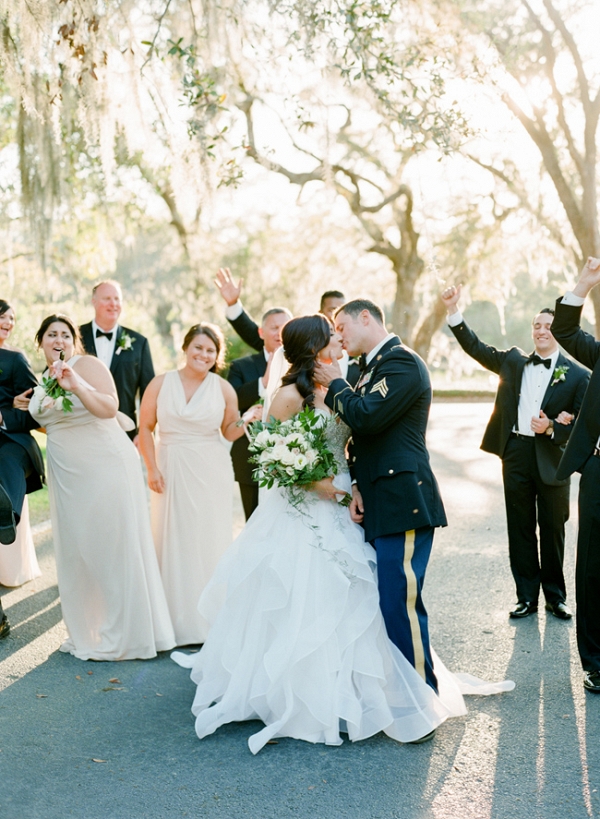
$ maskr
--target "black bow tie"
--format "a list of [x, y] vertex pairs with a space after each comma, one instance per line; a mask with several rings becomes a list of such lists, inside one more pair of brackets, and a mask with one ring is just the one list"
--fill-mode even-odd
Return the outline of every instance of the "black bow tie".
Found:
[[537, 353], [533, 353], [529, 356], [528, 361], [534, 365], [540, 365], [540, 364], [544, 365], [547, 369], [551, 369], [551, 363], [552, 363], [550, 358], [542, 359]]
[[368, 365], [366, 355], [367, 354], [363, 353], [359, 356], [358, 360], [359, 368], [360, 373], [362, 373], [366, 370]]
[[110, 342], [112, 339], [113, 335], [113, 331], [107, 332], [102, 331], [101, 329], [97, 328], [96, 330], [95, 337], [98, 338], [103, 336], [106, 337]]

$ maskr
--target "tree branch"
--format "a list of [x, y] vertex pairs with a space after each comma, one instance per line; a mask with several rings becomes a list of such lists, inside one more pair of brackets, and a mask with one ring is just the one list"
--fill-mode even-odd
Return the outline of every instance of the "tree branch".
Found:
[[559, 124], [565, 136], [569, 152], [578, 171], [582, 182], [585, 174], [584, 161], [575, 144], [571, 130], [566, 119], [563, 97], [558, 88], [554, 71], [556, 63], [556, 51], [549, 32], [526, 0], [522, 0], [532, 20], [542, 35], [542, 50], [546, 58], [544, 69], [550, 83], [553, 98], [557, 106]]

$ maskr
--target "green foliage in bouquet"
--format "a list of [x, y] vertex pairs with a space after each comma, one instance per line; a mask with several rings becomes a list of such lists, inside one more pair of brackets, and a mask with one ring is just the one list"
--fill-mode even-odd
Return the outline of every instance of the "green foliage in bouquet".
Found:
[[254, 422], [250, 427], [250, 461], [258, 465], [252, 475], [261, 487], [271, 488], [275, 485], [282, 487], [304, 487], [328, 477], [335, 475], [338, 471], [337, 463], [326, 439], [327, 420], [309, 407], [284, 422], [273, 418], [267, 422]]

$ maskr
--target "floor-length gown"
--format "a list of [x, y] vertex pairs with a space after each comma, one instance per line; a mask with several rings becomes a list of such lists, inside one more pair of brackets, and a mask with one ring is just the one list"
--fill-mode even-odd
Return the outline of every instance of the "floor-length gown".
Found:
[[[70, 636], [60, 649], [81, 659], [108, 660], [145, 659], [174, 646], [175, 642], [152, 539], [144, 482], [138, 453], [116, 419], [101, 419], [90, 413], [73, 394], [73, 411], [66, 413], [53, 407], [40, 411], [35, 397], [30, 404], [30, 411], [47, 432], [47, 459], [49, 494], [59, 591], [64, 621]], [[72, 367], [80, 356], [74, 356], [68, 363]]]
[[[440, 696], [431, 689], [388, 638], [379, 606], [375, 551], [364, 541], [362, 528], [353, 523], [347, 509], [307, 492], [305, 504], [292, 504], [285, 488], [268, 492], [219, 565], [199, 604], [212, 627], [201, 652], [190, 655], [175, 651], [172, 659], [189, 669], [197, 688], [192, 708], [197, 735], [202, 738], [227, 722], [260, 719], [266, 726], [248, 739], [251, 752], [256, 753], [272, 738], [283, 736], [335, 745], [341, 744], [340, 732], [346, 732], [351, 740], [361, 740], [382, 731], [398, 741], [408, 742], [423, 737], [449, 717], [466, 713], [462, 693], [494, 694], [515, 687], [510, 681], [491, 685], [468, 675], [451, 675], [434, 656]], [[350, 480], [343, 455], [349, 429], [320, 409], [339, 470], [334, 484], [350, 492]]]
[[178, 645], [203, 643], [208, 633], [208, 624], [198, 611], [198, 600], [232, 538], [234, 476], [229, 452], [224, 444], [219, 432], [224, 416], [225, 404], [219, 376], [209, 373], [187, 403], [182, 382], [178, 370], [166, 373], [158, 396], [157, 409], [158, 430], [157, 441], [157, 465], [165, 481], [165, 492], [151, 493], [152, 527], [165, 591]]
[[16, 532], [16, 540], [11, 545], [0, 544], [0, 584], [9, 587], [17, 587], [41, 575], [37, 559], [30, 522], [27, 497], [25, 497], [19, 523]]

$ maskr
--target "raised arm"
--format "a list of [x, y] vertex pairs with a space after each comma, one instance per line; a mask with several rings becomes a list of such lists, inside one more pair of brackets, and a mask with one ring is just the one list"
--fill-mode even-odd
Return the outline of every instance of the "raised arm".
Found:
[[589, 257], [581, 273], [580, 278], [573, 291], [577, 304], [564, 303], [569, 296], [557, 300], [552, 328], [553, 335], [572, 356], [592, 370], [600, 357], [600, 343], [590, 334], [584, 331], [580, 326], [583, 304], [581, 300], [585, 299], [593, 287], [600, 283], [600, 259]]
[[447, 310], [449, 327], [464, 351], [484, 367], [495, 373], [499, 373], [508, 351], [499, 351], [495, 347], [483, 343], [463, 319], [458, 307], [458, 303], [461, 292], [461, 285], [449, 287], [442, 292], [441, 298]]
[[264, 348], [264, 343], [258, 332], [258, 325], [246, 312], [242, 306], [240, 300], [243, 282], [241, 278], [236, 283], [232, 276], [229, 268], [220, 268], [215, 279], [215, 284], [220, 294], [227, 305], [229, 313], [232, 309], [235, 311], [233, 316], [227, 314], [227, 319], [236, 332], [247, 345], [259, 352]]

